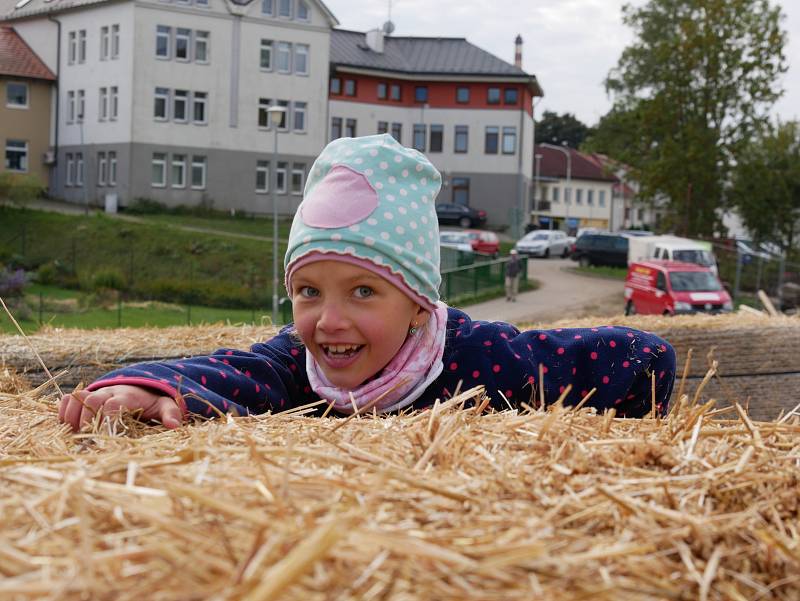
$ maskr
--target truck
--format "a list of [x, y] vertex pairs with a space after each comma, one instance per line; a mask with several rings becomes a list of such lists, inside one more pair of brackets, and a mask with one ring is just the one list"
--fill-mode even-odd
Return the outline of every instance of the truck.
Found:
[[656, 259], [671, 261], [678, 261], [696, 264], [710, 269], [714, 274], [718, 274], [717, 261], [712, 249], [711, 243], [670, 235], [660, 235], [656, 236], [631, 236], [628, 240], [628, 265], [641, 261]]

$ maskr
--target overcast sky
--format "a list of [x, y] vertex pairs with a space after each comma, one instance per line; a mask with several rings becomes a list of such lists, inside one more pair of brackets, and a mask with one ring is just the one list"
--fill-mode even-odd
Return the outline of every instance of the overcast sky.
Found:
[[[621, 0], [392, 0], [391, 17], [395, 25], [395, 35], [465, 37], [474, 44], [511, 63], [514, 58], [514, 39], [519, 32], [523, 38], [523, 69], [537, 77], [546, 94], [536, 105], [535, 116], [539, 118], [544, 110], [572, 113], [588, 125], [593, 125], [611, 106], [602, 83], [611, 68], [615, 66], [623, 48], [633, 39], [630, 30], [622, 24]], [[785, 17], [784, 27], [789, 33], [789, 43], [786, 49], [789, 70], [783, 81], [785, 93], [774, 111], [783, 120], [800, 119], [800, 2], [796, 0], [780, 0]], [[339, 21], [341, 28], [363, 31], [380, 26], [387, 20], [390, 0], [323, 0]]]

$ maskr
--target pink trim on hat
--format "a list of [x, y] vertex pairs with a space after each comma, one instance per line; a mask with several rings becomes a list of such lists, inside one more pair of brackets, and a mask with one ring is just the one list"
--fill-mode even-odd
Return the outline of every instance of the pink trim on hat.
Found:
[[387, 280], [418, 304], [429, 311], [435, 310], [436, 306], [431, 300], [412, 289], [406, 282], [399, 273], [394, 273], [389, 266], [376, 264], [369, 260], [347, 254], [343, 254], [336, 251], [326, 251], [314, 250], [300, 257], [287, 266], [286, 275], [286, 287], [290, 296], [292, 295], [291, 278], [296, 270], [310, 263], [326, 260], [334, 260], [343, 262], [363, 268]]

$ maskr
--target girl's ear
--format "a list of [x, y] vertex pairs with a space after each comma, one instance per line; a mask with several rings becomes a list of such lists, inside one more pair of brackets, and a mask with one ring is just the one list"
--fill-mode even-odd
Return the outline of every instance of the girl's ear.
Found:
[[425, 326], [430, 318], [432, 314], [428, 310], [417, 304], [417, 310], [413, 316], [411, 325], [415, 326], [419, 328]]

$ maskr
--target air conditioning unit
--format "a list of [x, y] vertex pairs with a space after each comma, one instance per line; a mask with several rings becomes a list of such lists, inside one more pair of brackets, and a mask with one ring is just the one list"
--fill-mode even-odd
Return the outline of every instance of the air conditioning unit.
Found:
[[43, 163], [46, 165], [54, 165], [56, 162], [56, 155], [54, 151], [46, 151], [43, 155]]

